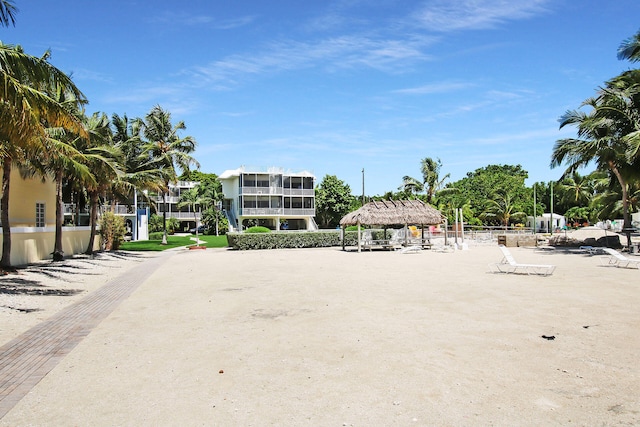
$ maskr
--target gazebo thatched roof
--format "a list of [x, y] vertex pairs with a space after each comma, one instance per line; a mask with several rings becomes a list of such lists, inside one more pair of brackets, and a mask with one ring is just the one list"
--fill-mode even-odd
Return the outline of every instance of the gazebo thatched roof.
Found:
[[402, 225], [408, 224], [413, 225], [434, 225], [443, 223], [444, 217], [439, 211], [427, 204], [419, 200], [398, 200], [396, 201], [373, 201], [366, 204], [362, 207], [344, 216], [340, 221], [341, 226], [357, 225], [359, 223], [362, 225]]

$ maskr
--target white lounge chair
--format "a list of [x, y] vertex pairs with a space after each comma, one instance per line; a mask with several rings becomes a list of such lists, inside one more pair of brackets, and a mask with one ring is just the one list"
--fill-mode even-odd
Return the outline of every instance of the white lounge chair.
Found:
[[414, 246], [409, 246], [402, 248], [399, 252], [403, 254], [408, 253], [418, 253], [422, 251], [422, 247], [418, 245], [412, 245]]
[[498, 245], [503, 254], [503, 258], [500, 262], [489, 265], [489, 268], [496, 273], [518, 273], [530, 275], [532, 274], [539, 275], [545, 275], [543, 276], [551, 275], [555, 269], [555, 265], [531, 264], [523, 264], [517, 263], [507, 248], [503, 245]]
[[632, 259], [628, 258], [616, 250], [611, 248], [602, 248], [602, 251], [609, 255], [608, 257], [601, 257], [601, 264], [605, 266], [613, 266], [623, 268], [633, 268], [640, 269], [640, 259]]

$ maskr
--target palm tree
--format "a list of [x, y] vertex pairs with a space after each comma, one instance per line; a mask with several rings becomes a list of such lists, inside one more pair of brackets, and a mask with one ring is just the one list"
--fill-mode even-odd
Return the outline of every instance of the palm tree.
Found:
[[113, 130], [112, 138], [114, 145], [123, 154], [123, 174], [119, 175], [110, 189], [113, 203], [116, 199], [123, 200], [131, 200], [139, 195], [138, 190], [144, 195], [144, 190], [153, 191], [161, 191], [164, 181], [163, 170], [156, 167], [146, 150], [142, 137], [143, 120], [136, 118], [131, 120], [125, 115], [112, 114], [111, 122]]
[[199, 192], [197, 187], [188, 190], [181, 193], [180, 200], [177, 206], [180, 208], [187, 206], [191, 209], [194, 215], [194, 220], [196, 232], [196, 236], [197, 246], [199, 246], [198, 217], [197, 208], [204, 202]]
[[623, 60], [630, 60], [631, 62], [635, 62], [640, 61], [640, 31], [633, 36], [623, 41], [619, 46], [617, 55], [618, 59]]
[[112, 185], [123, 173], [123, 156], [118, 146], [114, 144], [108, 115], [95, 112], [92, 116], [83, 118], [90, 138], [79, 140], [79, 148], [86, 158], [86, 163], [91, 171], [93, 179], [85, 180], [83, 183], [89, 196], [90, 206], [90, 237], [85, 254], [89, 255], [93, 254], [93, 250], [98, 219], [98, 210], [100, 203], [100, 196], [105, 194]]
[[402, 184], [398, 189], [400, 191], [406, 194], [410, 195], [417, 194], [423, 191], [424, 187], [423, 183], [416, 179], [412, 177], [408, 176], [404, 176]]
[[15, 15], [18, 10], [11, 0], [0, 0], [0, 25], [7, 27], [11, 24], [11, 25], [15, 26]]
[[184, 173], [190, 171], [190, 166], [194, 165], [199, 168], [199, 164], [191, 155], [195, 150], [197, 143], [193, 137], [189, 136], [182, 138], [178, 135], [179, 131], [185, 130], [186, 126], [182, 120], [174, 126], [171, 122], [171, 113], [164, 110], [159, 106], [155, 106], [145, 117], [143, 129], [143, 133], [148, 142], [145, 147], [145, 151], [149, 157], [150, 164], [163, 173], [163, 193], [165, 206], [163, 210], [163, 237], [162, 244], [167, 244], [166, 209], [169, 187], [169, 183], [175, 182], [177, 177], [176, 167]]
[[593, 194], [593, 183], [589, 176], [590, 175], [583, 176], [577, 171], [573, 171], [570, 175], [566, 177], [559, 183], [562, 190], [566, 204], [572, 206], [585, 206], [589, 204]]
[[19, 46], [6, 45], [0, 42], [0, 75], [4, 84], [0, 88], [0, 165], [3, 169], [2, 184], [2, 196], [0, 200], [0, 221], [2, 225], [3, 241], [0, 268], [11, 269], [11, 236], [9, 214], [9, 194], [11, 170], [14, 163], [19, 164], [47, 153], [44, 143], [47, 138], [45, 129], [46, 125], [59, 127], [81, 134], [85, 134], [80, 122], [66, 107], [48, 94], [53, 93], [67, 93], [71, 95], [78, 106], [86, 102], [86, 99], [68, 76], [47, 62], [48, 51], [40, 58], [25, 54]]
[[[628, 126], [615, 112], [621, 101], [611, 92], [601, 91], [599, 98], [591, 98], [584, 102], [582, 106], [589, 106], [592, 110], [588, 113], [576, 110], [568, 111], [560, 118], [560, 128], [569, 125], [577, 126], [578, 138], [566, 138], [557, 141], [553, 148], [551, 167], [557, 167], [566, 162], [567, 168], [562, 176], [565, 177], [582, 167], [586, 166], [593, 161], [599, 170], [608, 170], [616, 179], [622, 191], [621, 199], [623, 207], [624, 229], [630, 229], [631, 225], [629, 211], [627, 191], [628, 187], [627, 178], [631, 170], [636, 170], [633, 165], [629, 163], [627, 157], [628, 145], [624, 139]], [[627, 232], [628, 245], [631, 237]]]
[[428, 157], [421, 160], [421, 170], [423, 177], [424, 188], [427, 194], [427, 198], [426, 202], [430, 204], [435, 194], [442, 186], [445, 180], [449, 178], [450, 174], [446, 174], [441, 180], [439, 176], [442, 163], [439, 158], [433, 159]]
[[487, 209], [482, 215], [486, 218], [490, 218], [498, 220], [507, 229], [508, 226], [512, 218], [521, 218], [527, 215], [521, 211], [517, 211], [518, 207], [514, 202], [510, 194], [504, 190], [495, 194], [493, 199], [488, 200], [489, 205]]

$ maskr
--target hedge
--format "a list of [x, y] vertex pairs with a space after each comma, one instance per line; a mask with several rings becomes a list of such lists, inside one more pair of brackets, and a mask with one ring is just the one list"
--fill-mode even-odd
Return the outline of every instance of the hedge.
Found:
[[[228, 245], [234, 249], [242, 250], [261, 249], [300, 248], [330, 247], [333, 246], [341, 246], [340, 234], [339, 230], [332, 231], [296, 232], [295, 231], [252, 234], [242, 233], [227, 233]], [[345, 242], [346, 246], [352, 246], [357, 245], [357, 231], [346, 231], [345, 236]]]

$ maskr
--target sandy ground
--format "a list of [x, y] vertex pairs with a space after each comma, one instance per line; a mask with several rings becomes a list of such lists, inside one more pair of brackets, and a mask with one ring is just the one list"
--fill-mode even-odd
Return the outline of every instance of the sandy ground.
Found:
[[68, 258], [61, 262], [44, 261], [26, 266], [19, 267], [17, 272], [0, 276], [0, 345], [5, 343], [66, 307], [83, 298], [90, 292], [100, 287], [146, 259], [159, 254], [151, 252], [130, 253], [126, 252], [113, 252], [109, 253], [98, 253], [93, 256], [78, 255]]
[[[183, 425], [224, 426], [307, 425], [311, 426], [632, 425], [640, 425], [640, 312], [640, 271], [601, 267], [597, 257], [565, 252], [544, 253], [525, 248], [510, 248], [517, 261], [558, 265], [551, 277], [489, 274], [487, 264], [501, 259], [497, 246], [471, 246], [470, 250], [452, 253], [344, 252], [336, 248], [262, 251], [178, 251], [88, 336], [0, 421], [0, 426], [54, 425], [131, 426]], [[4, 331], [5, 320], [18, 316], [30, 325], [55, 311], [55, 305], [39, 312], [25, 313], [2, 309], [2, 340], [9, 340], [17, 331]], [[96, 276], [75, 275], [71, 288], [95, 290]], [[109, 275], [119, 273], [140, 259], [113, 261], [122, 268], [95, 267]], [[39, 307], [41, 298], [28, 296], [22, 307]]]

